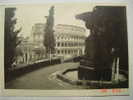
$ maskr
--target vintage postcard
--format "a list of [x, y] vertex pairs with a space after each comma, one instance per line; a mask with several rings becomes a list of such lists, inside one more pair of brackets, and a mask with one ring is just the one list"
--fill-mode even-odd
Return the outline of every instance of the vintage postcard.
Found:
[[125, 4], [98, 4], [86, 2], [77, 3], [71, 2], [67, 3], [55, 3], [31, 4], [6, 4], [0, 5], [0, 23], [1, 21], [0, 29], [2, 40], [0, 40], [2, 48], [0, 52], [2, 56], [1, 61], [1, 72], [0, 70], [1, 77], [0, 81], [1, 91], [2, 96], [94, 96], [125, 95], [129, 95], [129, 84], [130, 82], [129, 77], [128, 44], [127, 17], [126, 13], [127, 5]]

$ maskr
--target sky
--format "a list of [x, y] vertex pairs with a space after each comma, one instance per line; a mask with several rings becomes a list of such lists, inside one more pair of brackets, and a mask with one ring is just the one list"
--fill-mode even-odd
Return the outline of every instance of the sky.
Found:
[[21, 34], [25, 37], [29, 36], [31, 35], [31, 31], [32, 27], [35, 23], [46, 23], [46, 19], [45, 16], [48, 16], [50, 7], [53, 6], [55, 7], [54, 21], [55, 25], [60, 24], [64, 24], [80, 26], [85, 28], [85, 25], [83, 21], [81, 20], [76, 19], [75, 16], [78, 14], [84, 13], [85, 12], [92, 11], [93, 7], [93, 5], [91, 5], [88, 3], [63, 3], [65, 4], [61, 3], [53, 4], [49, 3], [51, 4], [31, 5], [20, 5], [14, 6], [17, 8], [15, 18], [16, 16], [17, 20], [16, 28], [22, 27], [22, 31], [19, 33]]

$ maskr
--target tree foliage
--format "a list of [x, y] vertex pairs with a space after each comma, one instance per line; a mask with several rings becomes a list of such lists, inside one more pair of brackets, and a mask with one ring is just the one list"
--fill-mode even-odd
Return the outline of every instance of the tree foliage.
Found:
[[4, 57], [5, 63], [5, 73], [6, 75], [9, 71], [9, 70], [12, 66], [12, 65], [16, 59], [16, 48], [20, 43], [21, 42], [18, 37], [18, 34], [21, 30], [21, 28], [17, 30], [15, 30], [15, 24], [17, 23], [17, 19], [15, 17], [15, 12], [16, 8], [5, 8], [5, 27], [4, 31], [5, 35], [4, 39], [5, 43], [4, 41], [5, 45], [4, 44], [5, 48], [4, 46], [5, 49], [4, 51], [5, 53], [5, 59]]
[[54, 53], [55, 49], [55, 44], [54, 31], [53, 29], [54, 25], [54, 6], [52, 6], [49, 11], [49, 16], [45, 17], [47, 18], [47, 20], [44, 32], [45, 33], [44, 36], [44, 42], [43, 42], [46, 49], [46, 53]]

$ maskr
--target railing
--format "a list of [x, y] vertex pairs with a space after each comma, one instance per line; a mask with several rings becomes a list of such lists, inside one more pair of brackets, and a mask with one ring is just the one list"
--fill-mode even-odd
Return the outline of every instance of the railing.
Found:
[[33, 62], [35, 63], [25, 64], [17, 65], [10, 69], [10, 77], [11, 75], [10, 79], [20, 76], [26, 73], [31, 72], [40, 68], [48, 67], [48, 66], [56, 64], [60, 64], [61, 63], [61, 59], [59, 58], [52, 58], [51, 60], [47, 59], [40, 60]]

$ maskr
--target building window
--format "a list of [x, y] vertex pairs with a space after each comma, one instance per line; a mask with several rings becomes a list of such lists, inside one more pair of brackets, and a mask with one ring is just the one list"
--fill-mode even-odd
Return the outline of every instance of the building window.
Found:
[[68, 44], [69, 48], [71, 45], [69, 42]]
[[68, 50], [68, 54], [70, 54], [70, 50]]
[[71, 43], [71, 46], [73, 46], [73, 43]]
[[72, 44], [70, 42], [69, 44], [70, 48]]
[[73, 54], [75, 54], [75, 50], [73, 50]]
[[56, 51], [59, 53], [57, 54], [60, 54], [60, 50]]
[[67, 54], [67, 50], [65, 50], [65, 54]]
[[73, 50], [71, 50], [71, 54], [73, 54]]
[[75, 46], [77, 46], [77, 43], [75, 43]]
[[64, 50], [62, 50], [62, 55], [64, 52]]
[[69, 43], [70, 48], [71, 47], [71, 43]]
[[62, 43], [62, 48], [64, 45], [64, 43]]
[[67, 47], [67, 43], [65, 43], [66, 48]]
[[77, 37], [77, 40], [79, 40], [79, 37]]
[[58, 48], [60, 46], [60, 42], [58, 42], [57, 44]]
[[82, 50], [80, 50], [80, 55], [82, 55]]

